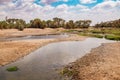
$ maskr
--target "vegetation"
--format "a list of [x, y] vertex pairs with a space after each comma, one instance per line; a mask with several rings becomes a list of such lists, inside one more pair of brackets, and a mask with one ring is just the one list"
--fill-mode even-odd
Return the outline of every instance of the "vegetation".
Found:
[[114, 35], [108, 34], [110, 35], [106, 35], [105, 38], [111, 40], [120, 40], [120, 36]]
[[102, 22], [97, 24], [93, 27], [100, 28], [120, 28], [120, 19], [112, 21]]
[[63, 19], [55, 17], [55, 18], [52, 19], [54, 20], [47, 20], [47, 21], [39, 19], [40, 18], [33, 19], [35, 20], [30, 20], [30, 23], [26, 23], [24, 20], [20, 19], [7, 19], [4, 21], [0, 21], [0, 29], [13, 29], [13, 28], [17, 29], [21, 31], [25, 28], [38, 28], [42, 29], [47, 28], [60, 28], [60, 27], [68, 29], [81, 28], [88, 28], [90, 26], [91, 22], [91, 20], [79, 20], [74, 22], [73, 20], [70, 20], [67, 22]]
[[105, 29], [101, 28], [95, 28], [91, 29], [87, 28], [89, 29], [73, 29], [67, 30], [64, 32], [78, 34], [83, 36], [87, 36], [94, 37], [101, 38], [105, 37], [106, 39], [115, 40], [120, 40], [120, 28], [103, 28]]
[[85, 33], [81, 33], [78, 35], [86, 36], [99, 38], [103, 38], [103, 35], [97, 34], [91, 34]]
[[17, 29], [21, 31], [25, 29], [23, 28], [38, 28], [42, 29], [47, 28], [63, 28], [68, 29], [64, 32], [74, 33], [85, 36], [89, 36], [94, 37], [101, 38], [105, 37], [103, 36], [106, 35], [105, 38], [107, 39], [116, 40], [120, 40], [119, 38], [120, 36], [120, 19], [112, 21], [102, 22], [98, 24], [94, 24], [96, 25], [92, 27], [90, 27], [90, 25], [92, 21], [90, 20], [78, 20], [76, 21], [70, 20], [66, 22], [65, 20], [57, 17], [56, 17], [51, 20], [42, 20], [38, 18], [34, 19], [35, 20], [30, 20], [29, 24], [28, 22], [27, 24], [24, 20], [20, 19], [7, 19], [7, 17], [5, 21], [0, 21], [0, 29]]
[[12, 29], [15, 28], [13, 29], [23, 30], [26, 25], [26, 22], [24, 20], [20, 19], [8, 19], [5, 21], [0, 21], [0, 29]]
[[65, 68], [62, 69], [60, 73], [61, 75], [71, 77], [77, 75], [78, 72], [75, 70], [70, 69], [65, 67]]
[[[27, 24], [24, 20], [20, 19], [13, 19], [15, 18], [11, 19], [7, 19], [6, 17], [6, 20], [2, 21], [0, 21], [0, 29], [10, 29], [14, 28], [16, 29], [23, 30], [25, 28], [42, 28], [40, 29], [47, 28], [59, 28], [61, 27], [67, 29], [82, 28], [89, 28], [92, 21], [90, 20], [78, 20], [76, 21], [70, 20], [66, 22], [65, 20], [61, 18], [56, 17], [51, 20], [42, 20], [38, 18], [34, 19], [35, 20], [30, 20], [29, 24], [28, 22]], [[117, 20], [104, 22], [99, 23], [94, 25], [94, 28], [102, 28], [104, 30], [104, 28], [120, 28], [120, 19]], [[95, 32], [93, 31], [91, 32], [95, 33], [102, 33], [103, 31], [99, 31], [99, 30]]]
[[10, 72], [17, 71], [18, 69], [18, 67], [16, 66], [15, 66], [5, 69]]

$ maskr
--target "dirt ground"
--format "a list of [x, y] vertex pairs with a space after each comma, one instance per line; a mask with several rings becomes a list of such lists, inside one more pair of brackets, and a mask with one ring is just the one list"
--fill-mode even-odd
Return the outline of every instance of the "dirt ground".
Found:
[[[83, 40], [87, 37], [84, 37], [76, 35], [72, 34], [74, 35], [70, 35], [69, 37], [60, 39], [43, 39], [31, 40], [27, 40], [11, 41], [1, 41], [0, 44], [0, 65], [4, 65], [19, 59], [20, 58], [26, 55], [35, 50], [36, 50], [36, 49], [48, 44], [48, 43], [57, 42], [63, 41], [78, 40]], [[10, 30], [4, 30], [0, 31], [0, 34], [2, 34], [1, 37], [10, 37], [30, 35], [34, 35], [47, 34], [55, 34], [60, 32], [64, 30], [60, 28], [58, 29], [53, 29], [47, 28], [45, 29], [27, 29], [23, 31], [22, 32], [14, 29]]]
[[69, 69], [73, 72], [76, 72], [73, 76], [72, 78], [75, 78], [72, 80], [120, 80], [120, 42], [115, 42], [117, 43], [111, 43], [103, 44], [99, 47], [92, 50], [91, 52], [80, 59], [79, 58], [76, 62], [72, 63], [66, 67]]
[[23, 31], [19, 31], [16, 29], [6, 29], [0, 30], [0, 38], [5, 37], [10, 37], [23, 36], [32, 35], [36, 35], [49, 34], [53, 34], [58, 33], [62, 31], [64, 31], [64, 29], [62, 28], [50, 29], [52, 28], [38, 29], [32, 28], [29, 28], [25, 29]]

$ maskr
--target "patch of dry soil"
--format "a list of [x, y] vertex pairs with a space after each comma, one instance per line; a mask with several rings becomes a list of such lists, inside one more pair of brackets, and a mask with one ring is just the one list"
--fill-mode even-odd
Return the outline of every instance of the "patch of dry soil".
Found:
[[67, 66], [67, 68], [73, 71], [75, 71], [78, 73], [74, 75], [73, 76], [74, 79], [72, 80], [120, 80], [120, 42], [115, 42], [117, 43], [111, 43], [103, 44], [99, 47], [92, 50], [91, 52], [80, 59], [79, 59], [75, 62], [70, 64], [70, 65]]
[[58, 28], [54, 29], [50, 28], [41, 29], [31, 28], [27, 28], [22, 31], [18, 31], [17, 29], [6, 29], [0, 30], [0, 37], [10, 37], [23, 36], [36, 35], [50, 34], [53, 34], [58, 33], [62, 31], [64, 31], [64, 29], [62, 28]]

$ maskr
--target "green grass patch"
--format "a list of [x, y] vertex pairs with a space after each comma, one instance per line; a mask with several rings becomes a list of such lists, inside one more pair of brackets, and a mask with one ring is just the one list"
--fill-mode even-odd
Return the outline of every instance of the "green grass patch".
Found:
[[109, 34], [120, 35], [120, 29], [118, 28], [116, 29], [106, 29], [105, 28], [104, 33]]
[[14, 67], [10, 67], [6, 69], [6, 70], [10, 72], [17, 71], [18, 69], [18, 67], [16, 66], [12, 66]]
[[115, 35], [120, 35], [120, 30], [119, 31], [115, 31], [111, 33]]
[[101, 30], [90, 30], [89, 32], [97, 34], [101, 34], [105, 32]]
[[66, 68], [63, 68], [60, 73], [61, 75], [70, 77], [78, 74], [78, 72], [74, 70]]
[[105, 38], [111, 40], [120, 40], [120, 36], [116, 35], [108, 34], [110, 35], [106, 35]]
[[103, 38], [103, 35], [95, 34], [90, 35], [97, 38]]
[[76, 34], [83, 36], [87, 36], [92, 37], [101, 38], [105, 37], [102, 35], [108, 34], [110, 35], [106, 35], [105, 38], [111, 40], [120, 40], [120, 28], [103, 28], [105, 29], [101, 28], [95, 28], [91, 30], [90, 29], [86, 29], [74, 30], [75, 29], [66, 30], [66, 32]]
[[81, 33], [78, 35], [85, 36], [94, 37], [99, 38], [103, 38], [103, 35], [97, 34], [91, 34], [85, 33]]

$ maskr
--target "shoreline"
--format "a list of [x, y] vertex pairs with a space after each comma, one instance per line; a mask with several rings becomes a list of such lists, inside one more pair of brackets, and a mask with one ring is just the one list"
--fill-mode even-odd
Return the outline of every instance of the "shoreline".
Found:
[[70, 35], [70, 36], [66, 38], [54, 39], [43, 39], [29, 40], [25, 40], [11, 41], [6, 41], [0, 42], [0, 66], [3, 66], [10, 63], [20, 59], [20, 58], [30, 54], [32, 52], [39, 48], [40, 48], [48, 44], [56, 42], [67, 41], [81, 41], [86, 39], [86, 37], [80, 36], [74, 34]]
[[120, 42], [117, 42], [113, 43], [104, 43], [100, 46], [91, 50], [92, 51], [81, 58], [72, 63], [68, 64], [63, 70], [67, 70], [67, 72], [63, 74], [67, 76], [71, 76], [72, 79], [77, 80], [120, 80]]

